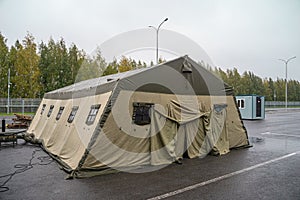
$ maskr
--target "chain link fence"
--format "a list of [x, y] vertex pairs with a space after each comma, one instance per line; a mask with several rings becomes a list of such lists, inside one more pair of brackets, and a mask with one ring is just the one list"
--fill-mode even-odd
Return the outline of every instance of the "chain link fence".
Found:
[[0, 98], [0, 113], [35, 113], [38, 108], [39, 104], [41, 103], [41, 99], [35, 99], [23, 98], [25, 99], [19, 98], [11, 98], [9, 102], [9, 108], [8, 105], [8, 99], [6, 98]]
[[[265, 107], [285, 107], [285, 101], [266, 101], [265, 103]], [[292, 102], [287, 102], [287, 106], [290, 107], [300, 107], [300, 101], [290, 101]]]

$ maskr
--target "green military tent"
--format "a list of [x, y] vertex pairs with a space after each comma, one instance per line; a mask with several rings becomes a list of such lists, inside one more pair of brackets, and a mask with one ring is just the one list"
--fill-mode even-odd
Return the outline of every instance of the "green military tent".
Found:
[[115, 170], [119, 171], [138, 168], [142, 169], [148, 166], [161, 166], [175, 162], [181, 159], [184, 155], [190, 158], [202, 157], [210, 153], [222, 155], [227, 153], [233, 148], [245, 147], [249, 145], [247, 133], [239, 114], [232, 88], [206, 69], [187, 56], [183, 56], [159, 65], [101, 77], [80, 82], [45, 94], [36, 114], [27, 132], [37, 141], [41, 142], [45, 150], [57, 160], [73, 176], [78, 177]]

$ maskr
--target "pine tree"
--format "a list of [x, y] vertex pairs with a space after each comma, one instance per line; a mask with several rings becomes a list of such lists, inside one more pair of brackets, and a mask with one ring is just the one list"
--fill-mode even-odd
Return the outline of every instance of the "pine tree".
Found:
[[103, 58], [99, 47], [98, 46], [95, 53], [96, 54], [91, 57], [87, 56], [82, 53], [81, 54], [82, 57], [80, 58], [82, 59], [81, 66], [77, 74], [75, 82], [80, 82], [78, 81], [86, 80], [99, 77], [102, 76], [107, 66], [107, 64], [104, 58]]
[[[85, 59], [84, 54], [83, 52], [78, 50], [77, 46], [74, 44], [73, 43], [69, 49], [68, 54], [68, 61], [67, 66], [68, 64], [71, 72], [68, 82], [67, 80], [66, 83], [68, 85], [69, 85], [74, 83], [79, 71], [82, 66], [83, 63]], [[96, 70], [98, 71], [94, 71], [94, 73], [96, 76], [96, 78], [98, 74], [99, 76], [100, 71]], [[95, 65], [98, 64], [96, 59], [95, 61]], [[97, 57], [96, 58], [97, 60]]]
[[7, 40], [0, 32], [0, 83], [1, 87], [0, 92], [0, 97], [5, 97], [7, 96], [7, 92], [8, 82], [7, 76], [9, 65], [9, 52], [8, 48], [6, 44]]
[[133, 68], [131, 64], [131, 63], [130, 59], [126, 58], [128, 57], [122, 56], [121, 60], [119, 62], [119, 72], [124, 72], [132, 70]]
[[12, 81], [15, 87], [13, 88], [15, 96], [21, 98], [35, 98], [40, 96], [41, 85], [39, 80], [40, 78], [40, 71], [38, 66], [39, 62], [39, 57], [36, 52], [38, 47], [34, 41], [34, 37], [28, 32], [22, 42], [24, 44], [20, 46], [16, 46], [17, 51], [16, 54], [16, 58], [14, 63], [15, 71], [15, 76], [12, 77]]

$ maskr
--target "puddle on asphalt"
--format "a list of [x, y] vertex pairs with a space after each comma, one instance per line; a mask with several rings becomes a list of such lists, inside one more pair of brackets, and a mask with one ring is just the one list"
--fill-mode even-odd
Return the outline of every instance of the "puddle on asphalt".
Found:
[[265, 140], [265, 138], [259, 137], [249, 137], [248, 139], [251, 144], [256, 143], [264, 142]]

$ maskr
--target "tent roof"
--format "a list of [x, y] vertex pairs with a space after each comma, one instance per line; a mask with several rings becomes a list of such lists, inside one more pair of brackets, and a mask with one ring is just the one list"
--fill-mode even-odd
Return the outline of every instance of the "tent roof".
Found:
[[100, 77], [82, 81], [73, 84], [53, 91], [49, 92], [45, 94], [44, 98], [55, 99], [64, 99], [80, 97], [85, 96], [112, 91], [118, 81], [120, 80], [131, 76], [148, 70], [153, 67], [148, 67], [146, 68], [142, 68], [124, 72], [105, 76]]
[[[174, 70], [170, 70], [170, 67], [181, 74], [186, 72], [189, 73], [189, 70], [194, 70], [191, 79], [187, 78], [196, 94], [218, 94], [216, 95], [225, 94], [232, 94], [232, 88], [210, 72], [187, 56], [183, 56], [173, 60], [157, 65], [116, 74], [109, 75], [83, 81], [46, 93], [44, 98], [57, 99], [67, 99], [93, 95], [113, 91], [116, 85], [120, 83], [122, 89], [132, 90], [134, 86], [144, 85], [146, 80], [147, 80], [153, 83], [138, 91], [168, 93], [169, 91], [155, 83], [160, 83], [161, 86], [163, 82], [169, 83], [178, 88], [180, 87], [179, 81], [170, 74]], [[185, 89], [177, 90], [180, 94], [185, 94]]]
[[67, 92], [71, 92], [78, 91], [92, 87], [97, 87], [101, 85], [103, 85], [107, 83], [114, 82], [121, 79], [129, 77], [132, 75], [137, 74], [144, 71], [148, 70], [152, 67], [148, 67], [146, 68], [142, 68], [124, 72], [100, 77], [87, 80], [81, 81], [65, 87], [49, 92], [46, 94], [62, 93]]

